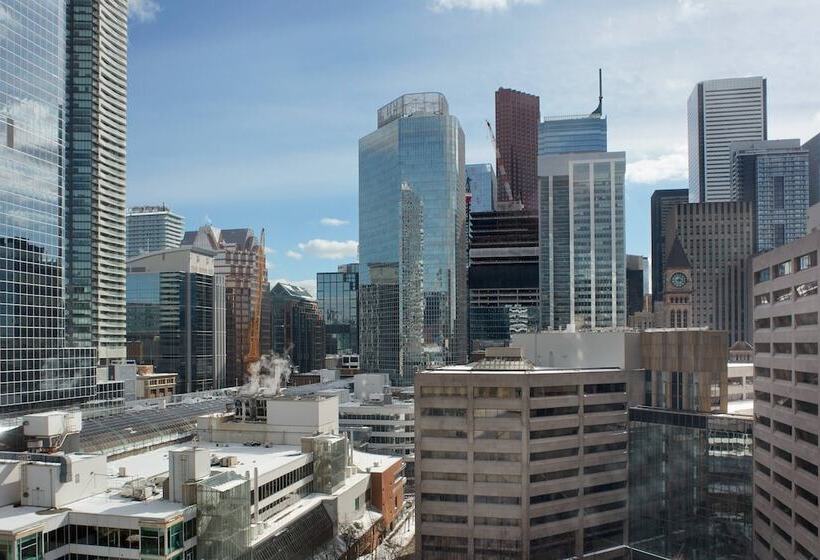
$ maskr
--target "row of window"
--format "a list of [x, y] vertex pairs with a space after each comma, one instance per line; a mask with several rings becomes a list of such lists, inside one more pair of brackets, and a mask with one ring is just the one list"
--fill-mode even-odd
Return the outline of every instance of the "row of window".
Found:
[[793, 315], [788, 315], [760, 318], [755, 320], [755, 330], [775, 328], [774, 329], [796, 326], [795, 327], [809, 326], [818, 324], [818, 312], [808, 312], [806, 313], [800, 313]]
[[[474, 440], [488, 439], [493, 440], [511, 440], [520, 441], [522, 437], [522, 431], [497, 430], [474, 430]], [[530, 430], [530, 440], [579, 435], [580, 427], [574, 426], [572, 427], [558, 428], [543, 430]], [[421, 433], [422, 437], [461, 439], [467, 439], [468, 435], [466, 431], [455, 429], [422, 429]], [[584, 434], [610, 432], [621, 432], [627, 429], [626, 422], [584, 425]]]
[[197, 533], [196, 518], [183, 522], [178, 523], [165, 530], [145, 527], [138, 529], [123, 529], [74, 524], [65, 525], [43, 534], [43, 547], [45, 552], [52, 551], [69, 544], [76, 544], [116, 548], [140, 549], [143, 554], [154, 554], [165, 555], [165, 545], [167, 541], [169, 552], [183, 548], [184, 541], [195, 537]]
[[[521, 399], [522, 395], [522, 389], [518, 387], [473, 387], [473, 398]], [[530, 398], [537, 398], [559, 396], [574, 396], [578, 394], [579, 385], [566, 385], [562, 386], [530, 387]], [[421, 387], [421, 397], [468, 397], [468, 388], [460, 386], [441, 386], [433, 387]], [[604, 383], [602, 384], [583, 384], [583, 394], [622, 393], [626, 391], [626, 383]]]
[[772, 279], [809, 269], [817, 265], [817, 250], [782, 262], [769, 267], [754, 272], [754, 277], [755, 284], [771, 280]]
[[[260, 501], [264, 500], [269, 497], [288, 487], [313, 475], [313, 469], [314, 465], [312, 461], [258, 487], [259, 491]], [[251, 490], [250, 497], [251, 504], [255, 503], [255, 491]]]
[[[530, 409], [530, 417], [534, 418], [555, 416], [572, 415], [578, 414], [580, 406], [569, 406], [567, 407], [540, 408]], [[476, 408], [474, 412], [474, 418], [520, 418], [522, 410]], [[467, 408], [450, 408], [428, 407], [422, 409], [421, 415], [429, 417], [467, 417]], [[626, 412], [626, 403], [584, 404], [583, 413], [618, 412]]]
[[755, 376], [763, 378], [773, 378], [776, 380], [791, 382], [793, 377], [796, 383], [812, 385], [818, 385], [818, 373], [801, 371], [794, 371], [792, 376], [792, 370], [774, 368], [773, 369], [757, 366], [755, 368]]
[[818, 343], [814, 342], [776, 342], [772, 343], [766, 342], [757, 342], [755, 345], [755, 354], [771, 354], [769, 353], [780, 354], [815, 356], [818, 354]]
[[776, 420], [772, 421], [769, 417], [761, 414], [756, 414], [756, 422], [761, 425], [771, 428], [775, 431], [793, 437], [797, 441], [817, 446], [820, 441], [817, 434], [812, 432], [783, 423]]
[[769, 403], [779, 407], [816, 416], [818, 415], [818, 404], [810, 402], [774, 394], [760, 390], [755, 390], [755, 399]]

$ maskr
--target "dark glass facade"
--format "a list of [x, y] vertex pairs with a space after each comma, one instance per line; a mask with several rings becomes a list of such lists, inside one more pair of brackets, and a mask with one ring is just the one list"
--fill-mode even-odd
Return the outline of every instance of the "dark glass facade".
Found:
[[176, 393], [210, 390], [225, 387], [224, 319], [225, 291], [223, 277], [189, 272], [130, 272], [127, 278], [127, 335], [128, 357], [140, 364], [152, 364], [157, 372], [177, 374]]
[[[464, 136], [457, 119], [449, 114], [445, 97], [434, 92], [402, 96], [379, 110], [378, 129], [359, 140], [360, 353], [362, 370], [388, 373], [410, 385], [416, 366], [405, 371], [410, 363], [462, 363], [466, 361], [467, 339], [467, 276], [466, 183], [464, 167]], [[423, 356], [417, 357], [417, 316], [422, 316]], [[392, 302], [388, 304], [388, 292], [394, 292]], [[420, 287], [422, 296], [417, 298], [416, 283]]]
[[298, 366], [300, 372], [304, 373], [323, 368], [325, 353], [325, 326], [317, 302], [306, 290], [292, 284], [278, 283], [271, 289], [271, 318], [273, 351], [280, 355], [289, 357], [293, 365]]
[[748, 417], [691, 413], [651, 408], [630, 408], [629, 440], [629, 542], [634, 559], [676, 558], [722, 560], [745, 560], [752, 557], [752, 537], [753, 419]]
[[496, 188], [496, 175], [492, 164], [470, 164], [465, 166], [466, 174], [470, 196], [470, 213], [489, 212], [493, 210], [494, 206], [494, 199]]
[[0, 4], [3, 16], [0, 20], [0, 186], [0, 412], [76, 402], [93, 397], [96, 380], [95, 353], [92, 348], [67, 348], [65, 344], [65, 317], [63, 281], [64, 209], [64, 162], [66, 10], [64, 0], [46, 0], [33, 3], [27, 0], [3, 0]]
[[627, 317], [642, 310], [643, 308], [645, 289], [648, 283], [648, 264], [645, 257], [637, 255], [627, 255], [626, 260], [626, 280], [627, 302]]
[[667, 189], [654, 191], [651, 198], [651, 241], [652, 293], [654, 302], [663, 301], [665, 271], [664, 264], [669, 248], [666, 239], [666, 227], [671, 212], [673, 213], [676, 205], [688, 203], [689, 189]]
[[347, 264], [339, 266], [337, 272], [317, 273], [317, 299], [326, 330], [326, 354], [359, 354], [358, 325], [359, 281], [358, 264]]

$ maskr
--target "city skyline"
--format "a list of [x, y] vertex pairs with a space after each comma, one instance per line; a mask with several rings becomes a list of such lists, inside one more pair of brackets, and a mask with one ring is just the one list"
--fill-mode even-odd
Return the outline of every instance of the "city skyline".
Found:
[[[206, 10], [194, 10], [190, 2], [160, 2], [151, 22], [132, 18], [129, 64], [129, 205], [167, 203], [183, 216], [192, 230], [209, 219], [217, 226], [267, 228], [271, 280], [288, 279], [313, 288], [315, 273], [357, 258], [356, 140], [374, 127], [373, 111], [385, 101], [409, 91], [431, 90], [444, 92], [466, 131], [466, 163], [495, 162], [484, 119], [494, 121], [494, 91], [499, 87], [514, 88], [540, 96], [542, 116], [592, 111], [597, 103], [597, 66], [603, 67], [603, 96], [610, 129], [609, 149], [627, 151], [626, 210], [626, 251], [649, 255], [649, 196], [655, 188], [686, 187], [686, 100], [697, 82], [718, 77], [760, 75], [768, 80], [769, 137], [810, 139], [820, 127], [820, 119], [810, 97], [818, 82], [799, 60], [819, 40], [808, 32], [810, 2], [795, 2], [787, 15], [769, 1], [741, 7], [731, 3], [668, 2], [663, 4], [635, 2], [621, 8], [617, 20], [604, 20], [594, 40], [583, 45], [569, 32], [545, 35], [543, 25], [552, 18], [565, 18], [568, 30], [601, 6], [561, 7], [547, 3], [418, 1], [387, 8], [371, 1], [342, 7], [321, 3], [304, 6], [272, 6], [250, 3], [235, 14], [216, 4]], [[767, 21], [762, 32], [780, 38], [776, 43], [741, 30]], [[369, 54], [377, 45], [390, 47], [395, 55], [386, 60]], [[387, 24], [398, 16], [410, 33], [394, 34]], [[495, 29], [509, 26], [517, 32], [509, 42]], [[293, 59], [275, 54], [286, 48], [301, 50]], [[523, 44], [533, 51], [530, 57], [514, 56]], [[492, 11], [468, 9], [472, 5], [499, 6]], [[431, 58], [446, 44], [449, 50], [442, 57]], [[236, 195], [225, 200], [226, 183]], [[790, 26], [789, 34], [782, 39], [781, 26]], [[481, 44], [463, 39], [482, 35]], [[238, 88], [239, 83], [255, 83], [255, 88]], [[777, 63], [788, 53], [789, 65]]]

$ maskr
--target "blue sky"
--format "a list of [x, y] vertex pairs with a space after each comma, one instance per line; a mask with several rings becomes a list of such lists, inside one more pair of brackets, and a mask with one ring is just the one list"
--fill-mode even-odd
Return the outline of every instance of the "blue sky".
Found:
[[494, 91], [501, 85], [540, 95], [542, 115], [589, 112], [597, 103], [597, 67], [604, 68], [604, 108], [609, 120], [609, 149], [627, 151], [627, 252], [647, 255], [649, 250], [649, 197], [654, 189], [686, 186], [686, 99], [697, 80], [758, 74], [768, 78], [769, 138], [808, 138], [820, 131], [820, 76], [816, 62], [820, 47], [820, 3], [815, 0], [628, 0], [298, 0], [131, 0], [129, 61], [128, 201], [131, 205], [165, 202], [185, 217], [188, 230], [210, 221], [220, 227], [266, 227], [270, 279], [290, 279], [312, 288], [316, 272], [334, 270], [339, 263], [354, 261], [357, 235], [357, 139], [375, 129], [376, 109], [406, 91], [443, 91], [466, 133], [467, 163], [493, 161], [493, 151], [483, 123], [494, 120]]

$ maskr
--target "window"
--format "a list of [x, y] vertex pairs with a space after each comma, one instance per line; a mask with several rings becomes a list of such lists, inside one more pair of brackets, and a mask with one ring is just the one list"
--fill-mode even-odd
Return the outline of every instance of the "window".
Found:
[[754, 275], [754, 280], [755, 284], [768, 281], [770, 280], [770, 272], [768, 268], [763, 269], [755, 272]]
[[493, 483], [516, 484], [520, 484], [521, 480], [520, 475], [508, 474], [475, 473], [474, 472], [473, 478], [475, 483]]
[[[183, 523], [181, 522], [171, 526], [167, 530], [168, 551], [172, 552], [183, 548], [184, 544], [183, 533]], [[356, 509], [358, 509], [357, 505]]]
[[818, 527], [800, 515], [795, 513], [795, 519], [798, 523], [800, 525], [804, 528], [811, 533], [816, 536], [818, 535]]
[[770, 376], [770, 372], [769, 368], [767, 368], [756, 366], [755, 369], [755, 377], [769, 378]]
[[530, 496], [530, 504], [535, 504], [544, 503], [572, 498], [578, 496], [580, 490], [576, 489], [569, 489], [557, 492], [548, 493], [537, 495]]
[[431, 471], [422, 471], [421, 476], [422, 480], [433, 480], [454, 481], [467, 482], [467, 473], [461, 473], [439, 472]]
[[794, 319], [796, 328], [797, 327], [812, 325], [818, 325], [818, 312], [810, 312], [806, 313], [795, 314]]
[[422, 521], [426, 522], [460, 524], [467, 524], [467, 517], [465, 516], [438, 514], [426, 513], [422, 513], [421, 516]]
[[585, 466], [584, 469], [584, 474], [587, 475], [626, 469], [626, 462], [618, 462], [616, 463], [606, 463], [601, 465]]
[[584, 394], [618, 393], [622, 393], [626, 391], [626, 387], [625, 383], [607, 383], [605, 384], [588, 384], [584, 385]]
[[805, 500], [815, 506], [819, 505], [818, 504], [818, 497], [813, 493], [805, 489], [799, 485], [795, 485], [796, 487], [796, 494], [801, 498]]
[[521, 417], [521, 411], [519, 410], [496, 409], [482, 408], [476, 408], [474, 411], [474, 418], [502, 418], [517, 419]]
[[584, 413], [612, 412], [620, 412], [626, 410], [626, 403], [607, 403], [609, 404], [584, 405]]
[[774, 246], [778, 247], [785, 244], [785, 224], [781, 223], [773, 224], [774, 228]]
[[464, 417], [466, 414], [466, 409], [460, 408], [423, 408], [421, 414], [423, 416], [455, 417]]
[[770, 294], [768, 292], [766, 293], [755, 296], [754, 303], [755, 301], [755, 306], [758, 306], [768, 304], [771, 302]]
[[584, 508], [584, 514], [587, 515], [591, 514], [604, 512], [624, 508], [626, 507], [626, 500], [621, 500], [617, 501], [594, 506], [589, 506]]
[[474, 430], [474, 438], [477, 439], [504, 440], [521, 440], [521, 431], [501, 431], [479, 430]]
[[785, 203], [785, 194], [784, 177], [780, 176], [774, 176], [773, 179], [773, 201], [774, 209], [784, 209]]
[[775, 354], [792, 354], [792, 347], [791, 343], [775, 342], [773, 345], [773, 349]]
[[771, 427], [771, 421], [769, 417], [760, 414], [756, 414], [756, 422], [767, 427]]
[[796, 259], [796, 270], [801, 271], [813, 267], [817, 265], [817, 250], [812, 252], [801, 256]]
[[792, 319], [791, 315], [786, 315], [782, 316], [777, 316], [773, 318], [773, 324], [774, 328], [778, 328], [791, 327], [792, 325]]
[[795, 465], [802, 470], [816, 477], [818, 476], [818, 467], [817, 465], [802, 458], [798, 456], [795, 456]]
[[554, 408], [532, 409], [530, 411], [530, 418], [545, 417], [567, 415], [573, 415], [578, 413], [579, 407], [576, 406], [572, 407], [558, 407]]
[[793, 462], [792, 461], [792, 457], [791, 453], [776, 446], [774, 446], [774, 450], [773, 452], [775, 456], [789, 463]]
[[575, 510], [567, 511], [549, 515], [535, 517], [530, 519], [530, 526], [535, 526], [553, 522], [562, 520], [571, 519], [577, 517], [579, 510]]
[[792, 433], [792, 426], [775, 420], [773, 422], [773, 426], [776, 431], [789, 435], [793, 434]]
[[795, 428], [795, 435], [797, 440], [816, 446], [818, 445], [818, 436], [814, 433], [803, 430], [799, 428]]
[[514, 518], [508, 518], [488, 517], [476, 516], [474, 519], [474, 524], [478, 526], [504, 526], [515, 527], [520, 526], [520, 519]]
[[771, 325], [770, 318], [766, 317], [764, 318], [756, 319], [755, 322], [755, 329], [769, 329]]
[[617, 522], [609, 523], [595, 527], [584, 529], [584, 554], [606, 548], [610, 548], [615, 544], [623, 544], [623, 520]]
[[575, 385], [564, 385], [566, 386], [534, 387], [530, 388], [530, 397], [533, 398], [551, 397], [558, 396], [574, 396], [578, 394], [578, 387]]
[[163, 556], [166, 554], [165, 549], [165, 537], [164, 533], [161, 529], [155, 528], [142, 527], [140, 530], [140, 551], [142, 555]]
[[795, 286], [795, 290], [796, 298], [809, 297], [817, 294], [818, 286], [817, 281], [813, 281], [804, 283]]
[[444, 502], [467, 503], [467, 496], [459, 494], [430, 493], [429, 493], [421, 493], [422, 501], [437, 502]]
[[623, 442], [618, 442], [612, 443], [587, 446], [584, 447], [585, 454], [590, 454], [614, 451], [625, 451], [627, 447], [627, 442], [625, 441]]
[[421, 430], [422, 437], [444, 438], [465, 439], [467, 438], [467, 433], [461, 430], [428, 429], [430, 430]]
[[504, 462], [520, 462], [521, 458], [521, 454], [511, 453], [487, 452], [474, 452], [474, 460], [477, 461]]
[[466, 452], [452, 451], [423, 450], [422, 450], [421, 455], [422, 459], [432, 459], [455, 460], [466, 460], [467, 457]]
[[425, 387], [421, 387], [421, 397], [467, 397], [467, 388], [462, 386], [442, 386], [438, 387], [429, 386]]
[[763, 354], [763, 353], [767, 354], [771, 352], [771, 347], [770, 343], [766, 342], [757, 342], [754, 346], [755, 353]]
[[760, 448], [766, 451], [770, 451], [771, 447], [769, 443], [759, 438], [755, 438], [755, 445]]
[[803, 383], [813, 385], [818, 385], [818, 374], [813, 372], [795, 371], [795, 376], [797, 383]]
[[771, 394], [760, 390], [756, 390], [755, 393], [755, 400], [757, 400], [767, 402], [771, 402]]
[[792, 264], [791, 259], [783, 262], [779, 263], [773, 267], [773, 274], [774, 278], [776, 278], [791, 274], [792, 270]]
[[818, 415], [818, 405], [815, 403], [808, 402], [800, 400], [796, 400], [795, 403], [797, 411], [805, 413], [816, 416]]
[[577, 456], [580, 448], [574, 447], [576, 448], [554, 450], [552, 451], [546, 451], [530, 453], [530, 460], [535, 461], [553, 459]]
[[621, 422], [617, 423], [611, 423], [592, 425], [584, 425], [584, 433], [587, 434], [592, 433], [615, 432], [623, 432], [627, 430], [626, 423]]
[[818, 343], [810, 342], [795, 342], [795, 350], [796, 354], [801, 355], [818, 355]]
[[579, 427], [574, 427], [560, 428], [545, 430], [535, 430], [530, 432], [530, 439], [542, 439], [566, 436], [577, 435], [579, 431]]
[[521, 502], [520, 496], [492, 496], [474, 495], [474, 503], [479, 504], [489, 504], [512, 505], [519, 505]]
[[771, 371], [773, 371], [774, 379], [784, 381], [791, 382], [791, 370], [781, 369], [776, 368]]
[[627, 482], [623, 481], [609, 483], [591, 486], [584, 488], [584, 495], [596, 494], [597, 493], [607, 492], [624, 489], [626, 488], [626, 483]]
[[473, 396], [476, 398], [487, 398], [510, 399], [514, 399], [521, 398], [522, 394], [521, 388], [517, 387], [474, 387], [473, 392]]
[[530, 474], [530, 483], [543, 482], [567, 478], [578, 477], [579, 469], [566, 469], [562, 470], [543, 473]]

